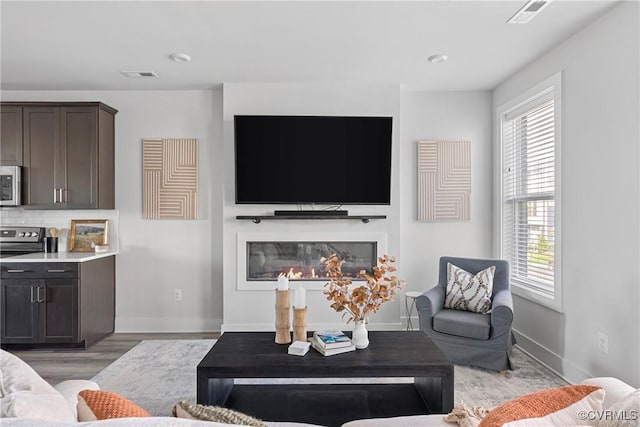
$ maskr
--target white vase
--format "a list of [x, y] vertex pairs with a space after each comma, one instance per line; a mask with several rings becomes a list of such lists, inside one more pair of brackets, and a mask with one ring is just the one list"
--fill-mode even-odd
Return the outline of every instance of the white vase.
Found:
[[352, 336], [352, 343], [355, 345], [356, 349], [363, 349], [367, 348], [369, 344], [368, 333], [364, 319], [363, 320], [355, 322], [355, 327]]

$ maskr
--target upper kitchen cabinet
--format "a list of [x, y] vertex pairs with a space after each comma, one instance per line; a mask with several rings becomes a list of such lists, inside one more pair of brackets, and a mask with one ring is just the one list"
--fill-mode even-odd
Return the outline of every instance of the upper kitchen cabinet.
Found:
[[12, 106], [0, 106], [0, 165], [11, 166], [23, 166], [23, 124], [22, 107]]
[[23, 140], [23, 204], [30, 208], [51, 209], [81, 209], [85, 208], [114, 209], [114, 118], [117, 111], [103, 103], [30, 103], [22, 104]]

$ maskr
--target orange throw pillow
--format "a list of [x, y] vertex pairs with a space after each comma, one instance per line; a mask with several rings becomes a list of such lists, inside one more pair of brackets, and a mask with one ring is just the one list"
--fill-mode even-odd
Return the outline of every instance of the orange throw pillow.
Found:
[[604, 397], [604, 392], [601, 387], [584, 385], [577, 385], [544, 390], [514, 399], [490, 411], [483, 419], [478, 427], [500, 427], [508, 423], [530, 419], [530, 425], [535, 425], [531, 419], [543, 418], [555, 413], [560, 413], [571, 405], [574, 419], [574, 425], [583, 424], [577, 417], [579, 411], [575, 404], [584, 403], [585, 407], [594, 410], [601, 410]]
[[[101, 390], [84, 390], [79, 392], [79, 408], [79, 417], [83, 414], [81, 421], [98, 420], [115, 418], [138, 417], [148, 417], [152, 416], [148, 412], [129, 400], [115, 393]], [[87, 408], [80, 408], [86, 403]], [[89, 409], [92, 414], [88, 413], [85, 409]]]

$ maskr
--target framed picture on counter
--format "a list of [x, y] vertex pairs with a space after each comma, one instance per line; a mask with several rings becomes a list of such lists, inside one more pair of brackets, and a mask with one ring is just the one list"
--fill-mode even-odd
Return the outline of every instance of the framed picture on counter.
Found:
[[94, 251], [95, 245], [108, 245], [108, 226], [109, 220], [105, 219], [88, 219], [86, 220], [71, 220], [71, 227], [69, 241], [69, 250], [73, 252], [87, 252]]

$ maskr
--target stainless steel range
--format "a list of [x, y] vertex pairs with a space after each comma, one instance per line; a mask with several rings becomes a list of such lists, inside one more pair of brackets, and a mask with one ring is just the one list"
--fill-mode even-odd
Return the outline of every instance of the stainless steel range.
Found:
[[3, 258], [31, 253], [44, 252], [45, 248], [44, 244], [45, 240], [45, 228], [40, 227], [18, 226], [0, 226], [0, 258]]

